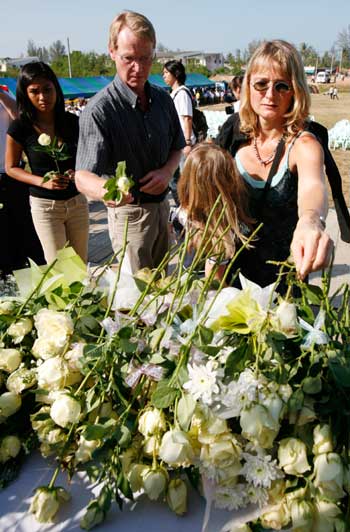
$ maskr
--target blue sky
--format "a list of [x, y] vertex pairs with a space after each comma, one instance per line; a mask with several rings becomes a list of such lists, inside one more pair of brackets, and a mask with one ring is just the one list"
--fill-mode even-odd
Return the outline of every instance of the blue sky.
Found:
[[110, 0], [44, 0], [33, 2], [26, 0], [3, 0], [1, 14], [0, 47], [0, 57], [19, 57], [21, 53], [26, 53], [28, 39], [32, 39], [38, 46], [48, 46], [54, 41], [59, 39], [65, 43], [69, 36], [71, 50], [106, 52], [109, 25], [113, 17], [122, 10], [127, 9], [143, 12], [152, 22], [156, 29], [158, 41], [171, 49], [212, 51], [225, 53], [246, 48], [248, 43], [254, 39], [273, 38], [283, 38], [297, 44], [304, 41], [313, 46], [321, 53], [331, 47], [335, 41], [339, 32], [350, 24], [349, 0], [295, 0], [291, 2], [280, 0], [171, 0], [131, 0], [127, 3]]

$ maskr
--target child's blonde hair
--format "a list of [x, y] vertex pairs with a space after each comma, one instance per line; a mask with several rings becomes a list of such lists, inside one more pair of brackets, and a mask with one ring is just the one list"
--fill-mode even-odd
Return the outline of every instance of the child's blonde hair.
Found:
[[[242, 224], [250, 225], [252, 221], [246, 213], [247, 200], [245, 186], [243, 181], [237, 172], [233, 158], [227, 151], [214, 144], [204, 142], [197, 145], [190, 153], [186, 160], [178, 185], [178, 191], [181, 207], [186, 211], [188, 220], [194, 227], [200, 229], [193, 239], [195, 247], [205, 244], [202, 239], [204, 228], [215, 203], [220, 195], [220, 200], [215, 210], [212, 214], [208, 235], [206, 245], [213, 246], [214, 252], [218, 254], [223, 254], [227, 257], [233, 257], [238, 239], [245, 242], [246, 238], [242, 231]], [[218, 222], [221, 213], [224, 208], [223, 218]], [[217, 223], [217, 228], [214, 235], [213, 233]], [[227, 233], [227, 227], [231, 228]]]

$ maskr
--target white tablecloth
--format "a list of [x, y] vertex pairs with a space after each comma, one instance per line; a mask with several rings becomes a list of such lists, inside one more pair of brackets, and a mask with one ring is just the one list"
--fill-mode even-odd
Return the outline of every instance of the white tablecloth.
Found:
[[[53, 471], [48, 462], [37, 454], [30, 457], [25, 463], [17, 480], [0, 492], [0, 532], [34, 532], [46, 530], [51, 532], [80, 530], [79, 521], [84, 514], [85, 508], [92, 497], [91, 490], [87, 489], [87, 478], [83, 476], [75, 476], [68, 489], [71, 494], [71, 500], [61, 505], [56, 523], [40, 525], [28, 511], [31, 498], [36, 487], [49, 484]], [[188, 512], [184, 517], [178, 517], [168, 509], [165, 503], [151, 502], [143, 495], [135, 502], [126, 504], [122, 513], [114, 502], [112, 508], [103, 524], [96, 528], [96, 531], [109, 532], [201, 532], [205, 506], [205, 501], [192, 489], [189, 495]], [[232, 517], [232, 513], [213, 511], [208, 532], [218, 532], [225, 523]], [[61, 474], [54, 485], [67, 487], [66, 475]]]

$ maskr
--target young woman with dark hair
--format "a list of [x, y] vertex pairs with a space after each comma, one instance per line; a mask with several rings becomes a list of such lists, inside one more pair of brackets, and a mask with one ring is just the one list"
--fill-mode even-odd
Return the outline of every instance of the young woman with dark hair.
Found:
[[[75, 161], [78, 138], [78, 119], [75, 115], [65, 112], [63, 94], [57, 78], [51, 68], [43, 62], [34, 62], [22, 67], [17, 83], [16, 95], [18, 111], [18, 118], [8, 128], [6, 154], [6, 171], [9, 176], [29, 185], [31, 209], [34, 225], [44, 251], [45, 258], [48, 263], [55, 259], [58, 250], [68, 242], [85, 262], [87, 258], [88, 230], [88, 208], [85, 196], [79, 193], [74, 184], [74, 175]], [[55, 137], [60, 145], [65, 144], [69, 158], [58, 162], [59, 172], [53, 157], [37, 150], [39, 146], [38, 139], [43, 133], [49, 136], [52, 142]], [[20, 167], [21, 155], [24, 150], [32, 173]], [[44, 182], [43, 176], [50, 171], [57, 172], [51, 180]]]

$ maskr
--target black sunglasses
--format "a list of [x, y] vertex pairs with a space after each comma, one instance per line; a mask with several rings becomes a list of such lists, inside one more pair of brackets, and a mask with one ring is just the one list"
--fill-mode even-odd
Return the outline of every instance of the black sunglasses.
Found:
[[[292, 88], [287, 82], [281, 81], [277, 81], [273, 82], [273, 87], [278, 93], [282, 93], [283, 94], [291, 90]], [[271, 81], [267, 80], [259, 80], [251, 84], [256, 91], [261, 92], [267, 91], [270, 85]]]

